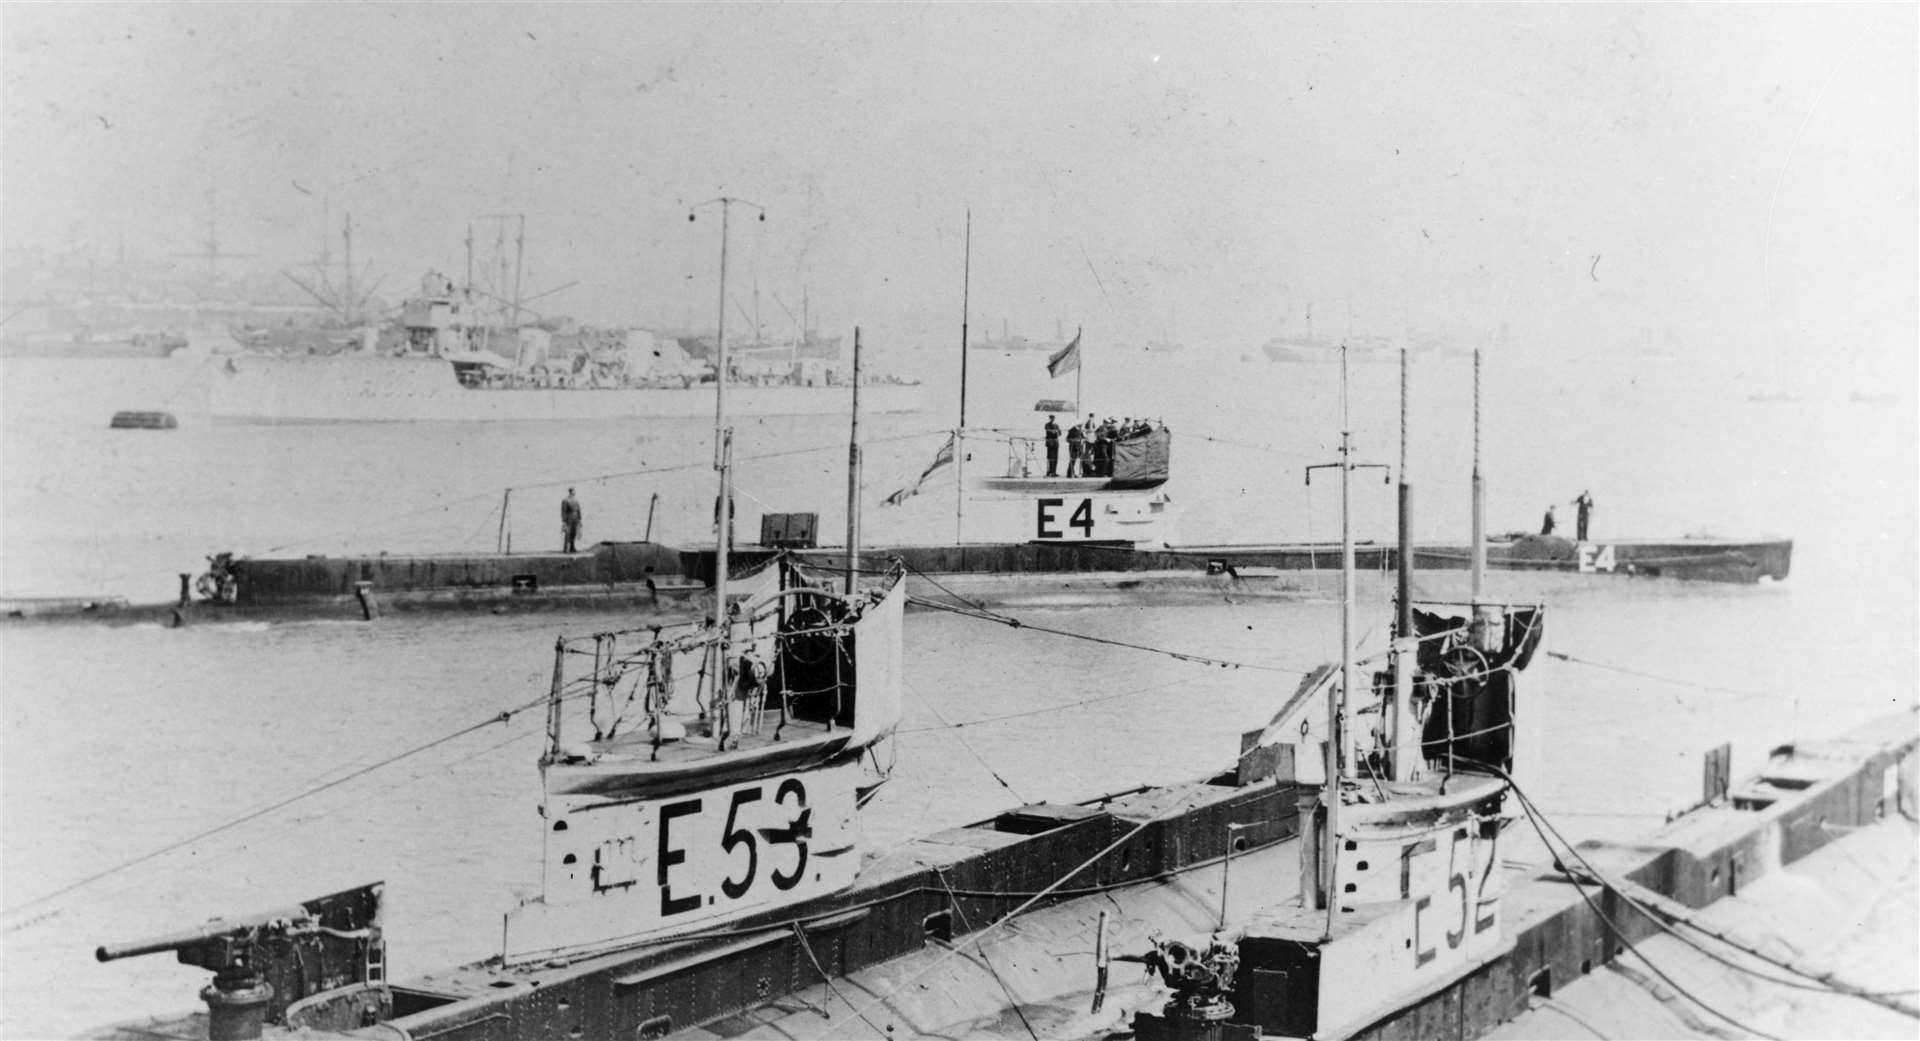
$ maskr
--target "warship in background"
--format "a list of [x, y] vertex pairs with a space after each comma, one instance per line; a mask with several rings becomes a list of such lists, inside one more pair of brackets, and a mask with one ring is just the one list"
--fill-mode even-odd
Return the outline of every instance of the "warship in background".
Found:
[[[223, 341], [236, 330], [244, 330], [255, 346], [282, 349], [296, 340], [302, 344], [350, 339], [352, 322], [342, 322], [343, 301], [327, 278], [330, 265], [323, 236], [322, 257], [312, 275], [231, 274], [222, 264], [255, 256], [231, 251], [220, 230], [217, 188], [210, 180], [206, 193], [205, 236], [196, 250], [158, 259], [129, 252], [123, 230], [117, 248], [104, 245], [100, 236], [76, 232], [74, 240], [56, 247], [8, 247], [0, 277], [0, 357], [79, 359], [106, 358], [160, 358], [228, 349]], [[354, 299], [364, 311], [381, 309], [370, 292]], [[292, 293], [288, 279], [306, 291], [306, 298]], [[353, 282], [350, 266], [345, 285], [350, 292]]]
[[979, 351], [996, 351], [1005, 353], [1028, 352], [1056, 352], [1066, 346], [1069, 340], [1064, 334], [1064, 324], [1057, 322], [1055, 336], [1049, 340], [1037, 340], [1021, 335], [1010, 333], [1010, 323], [1003, 318], [1001, 335], [997, 339], [988, 334], [983, 334], [972, 337], [968, 344], [969, 349]]
[[1305, 336], [1284, 336], [1271, 338], [1261, 346], [1262, 352], [1270, 362], [1291, 363], [1336, 363], [1340, 360], [1342, 346], [1346, 347], [1350, 360], [1356, 363], [1392, 363], [1398, 360], [1397, 346], [1389, 338], [1382, 336], [1360, 336], [1337, 340], [1315, 339], [1310, 333]]
[[4, 303], [0, 303], [0, 357], [65, 359], [166, 358], [184, 352], [204, 352], [217, 330], [247, 323], [263, 328], [307, 327], [322, 316], [318, 308], [282, 301], [252, 302], [232, 296], [236, 286], [185, 286], [171, 269], [147, 267], [124, 260], [104, 266], [90, 261], [81, 269], [44, 256], [9, 259]]
[[[356, 309], [348, 307], [340, 334], [306, 349], [251, 349], [212, 361], [208, 375], [210, 414], [217, 421], [253, 423], [384, 422], [685, 418], [705, 416], [716, 367], [697, 337], [674, 337], [643, 329], [577, 329], [566, 319], [529, 318], [521, 297], [504, 300], [469, 281], [458, 289], [448, 277], [431, 270], [391, 324], [355, 323]], [[751, 343], [727, 364], [727, 382], [735, 391], [734, 410], [743, 415], [812, 415], [844, 412], [853, 376], [838, 357], [839, 340], [808, 331], [794, 344]], [[922, 407], [917, 379], [869, 372], [861, 377], [869, 408], [877, 412], [914, 412]], [[253, 335], [235, 334], [244, 347], [254, 348]]]
[[[753, 330], [750, 339], [729, 339], [727, 351], [733, 361], [751, 368], [766, 368], [802, 362], [818, 362], [838, 366], [846, 361], [842, 336], [822, 336], [814, 322], [810, 304], [810, 292], [803, 291], [800, 311], [796, 314], [775, 294], [774, 300], [795, 324], [795, 333], [786, 339], [768, 337], [765, 323], [760, 320], [759, 293], [757, 287], [753, 294], [753, 310], [747, 317]], [[717, 334], [692, 333], [673, 336], [674, 340], [690, 358], [711, 364], [716, 355]]]

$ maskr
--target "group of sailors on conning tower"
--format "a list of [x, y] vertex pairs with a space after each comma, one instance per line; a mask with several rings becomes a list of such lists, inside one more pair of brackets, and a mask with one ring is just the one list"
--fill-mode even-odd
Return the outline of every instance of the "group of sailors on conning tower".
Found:
[[[1154, 431], [1155, 424], [1143, 418], [1127, 417], [1117, 420], [1110, 416], [1098, 422], [1094, 413], [1089, 413], [1085, 422], [1068, 426], [1064, 436], [1068, 450], [1067, 478], [1112, 476], [1113, 446], [1116, 442]], [[1058, 477], [1059, 449], [1063, 434], [1055, 415], [1050, 414], [1043, 430], [1043, 435], [1047, 464], [1046, 477]], [[1158, 429], [1165, 429], [1163, 422]]]
[[[1589, 491], [1584, 490], [1577, 498], [1568, 503], [1576, 507], [1576, 541], [1584, 541], [1588, 539], [1589, 528], [1594, 502]], [[1543, 517], [1541, 535], [1552, 535], [1557, 525], [1557, 519], [1554, 505], [1549, 505]]]

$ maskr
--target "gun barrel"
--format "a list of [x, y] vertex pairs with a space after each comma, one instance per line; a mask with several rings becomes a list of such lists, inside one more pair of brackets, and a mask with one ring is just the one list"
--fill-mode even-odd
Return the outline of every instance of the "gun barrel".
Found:
[[176, 951], [222, 938], [238, 939], [249, 931], [280, 921], [301, 922], [312, 917], [305, 907], [297, 906], [232, 918], [215, 919], [200, 926], [125, 943], [100, 945], [95, 951], [96, 960], [103, 962], [169, 951]]

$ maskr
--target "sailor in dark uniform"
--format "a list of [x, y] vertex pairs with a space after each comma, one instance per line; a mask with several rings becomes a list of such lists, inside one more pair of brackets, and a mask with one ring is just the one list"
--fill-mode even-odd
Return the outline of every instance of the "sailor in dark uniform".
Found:
[[1066, 475], [1068, 477], [1084, 476], [1082, 461], [1085, 447], [1085, 432], [1080, 425], [1076, 424], [1069, 427], [1066, 433], [1069, 458]]
[[568, 492], [561, 505], [561, 518], [563, 530], [563, 552], [570, 553], [576, 552], [582, 520], [582, 511], [573, 489], [569, 488]]
[[1117, 438], [1117, 427], [1112, 417], [1108, 417], [1097, 429], [1096, 440], [1099, 466], [1098, 476], [1112, 477], [1114, 459], [1114, 445]]
[[1578, 541], [1584, 541], [1588, 538], [1590, 518], [1594, 504], [1589, 491], [1584, 490], [1572, 503], [1577, 508], [1576, 523], [1577, 537]]
[[1552, 535], [1557, 523], [1554, 507], [1550, 505], [1547, 509], [1543, 519], [1541, 535]]
[[1044, 429], [1044, 435], [1047, 463], [1047, 477], [1056, 477], [1061, 431], [1053, 415], [1050, 415]]

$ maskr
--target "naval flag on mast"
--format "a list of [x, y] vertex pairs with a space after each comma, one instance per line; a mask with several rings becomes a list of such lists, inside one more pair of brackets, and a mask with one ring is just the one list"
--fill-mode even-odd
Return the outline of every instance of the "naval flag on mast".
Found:
[[955, 457], [955, 436], [949, 433], [948, 439], [937, 452], [933, 460], [913, 484], [902, 488], [887, 496], [883, 501], [886, 505], [897, 506], [918, 493], [931, 475], [942, 466], [951, 465]]
[[1302, 679], [1295, 692], [1281, 707], [1254, 743], [1255, 747], [1265, 746], [1276, 741], [1284, 734], [1295, 727], [1302, 711], [1311, 707], [1309, 698], [1319, 692], [1340, 675], [1338, 666], [1331, 664], [1322, 664], [1307, 673]]
[[1075, 337], [1068, 345], [1049, 356], [1048, 367], [1051, 379], [1071, 371], [1078, 371], [1080, 367], [1080, 348], [1081, 330], [1077, 328]]

